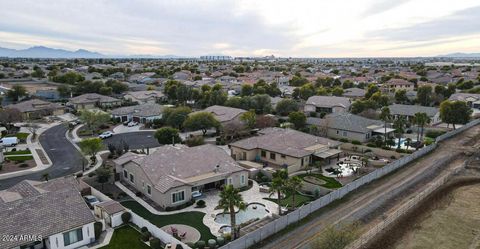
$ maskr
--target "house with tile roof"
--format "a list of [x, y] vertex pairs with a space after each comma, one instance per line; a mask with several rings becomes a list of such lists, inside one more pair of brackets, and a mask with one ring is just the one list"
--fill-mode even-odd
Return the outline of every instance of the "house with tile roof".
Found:
[[[361, 142], [366, 142], [374, 136], [377, 135], [383, 135], [385, 132], [384, 125], [383, 121], [370, 119], [357, 115], [349, 113], [335, 113], [327, 115], [324, 119], [321, 119], [320, 126], [324, 126], [327, 137], [338, 139], [347, 139], [351, 141], [355, 140]], [[387, 127], [387, 137], [393, 133], [393, 129]]]
[[241, 123], [240, 118], [241, 114], [242, 114], [248, 111], [242, 109], [224, 106], [215, 105], [207, 108], [203, 110], [191, 113], [205, 112], [212, 113], [215, 118], [223, 125], [234, 122]]
[[437, 124], [441, 122], [439, 109], [435, 107], [431, 107], [416, 105], [393, 104], [393, 105], [388, 106], [390, 110], [390, 114], [395, 118], [397, 118], [401, 116], [405, 117], [409, 122], [413, 121], [413, 119], [416, 113], [426, 113], [427, 115], [431, 120], [430, 125], [432, 125]]
[[112, 97], [99, 94], [95, 93], [89, 93], [74, 97], [69, 100], [69, 104], [72, 106], [77, 110], [86, 109], [90, 109], [98, 107], [105, 108], [109, 108], [122, 105], [121, 104], [121, 100]]
[[351, 100], [345, 97], [329, 96], [313, 96], [308, 98], [305, 104], [304, 108], [304, 112], [309, 113], [315, 112], [319, 114], [323, 113], [327, 114], [332, 113], [347, 112], [350, 108], [351, 104]]
[[80, 194], [79, 183], [72, 177], [66, 177], [64, 178], [59, 178], [44, 182], [24, 180], [7, 189], [0, 191], [0, 231], [4, 239], [0, 240], [0, 248], [33, 248], [70, 249], [77, 248], [88, 245], [95, 241], [94, 224], [95, 218], [92, 212]]
[[[296, 172], [300, 170], [304, 170], [310, 165], [316, 161], [329, 160], [333, 158], [337, 158], [342, 151], [338, 149], [341, 143], [327, 138], [315, 136], [292, 129], [272, 128], [269, 128], [259, 131], [259, 135], [241, 140], [230, 144], [231, 155], [235, 160], [240, 161], [240, 165], [250, 165], [248, 162], [256, 162], [262, 164], [262, 168], [287, 169], [289, 173]], [[242, 162], [247, 161], [247, 164]]]
[[36, 119], [52, 115], [60, 115], [64, 114], [65, 107], [57, 103], [54, 103], [37, 99], [28, 100], [6, 106], [6, 108], [15, 109], [22, 113], [24, 119]]
[[164, 109], [163, 105], [148, 103], [146, 104], [136, 105], [117, 108], [110, 111], [113, 118], [117, 119], [122, 122], [129, 121], [134, 121], [140, 123], [148, 123], [152, 122], [157, 119], [161, 119]]
[[137, 102], [139, 104], [148, 104], [146, 103], [152, 104], [156, 103], [167, 98], [165, 96], [161, 91], [154, 90], [150, 90], [148, 91], [131, 91], [126, 93], [124, 97], [124, 99], [129, 100], [133, 102]]
[[205, 191], [219, 188], [224, 185], [232, 185], [237, 188], [247, 186], [248, 182], [248, 171], [243, 168], [222, 149], [214, 145], [208, 144], [194, 147], [187, 147], [183, 145], [167, 145], [160, 147], [154, 152], [149, 155], [128, 152], [115, 160], [116, 170], [123, 184], [134, 189], [153, 201], [158, 206], [164, 209], [179, 206], [192, 201], [192, 191]]

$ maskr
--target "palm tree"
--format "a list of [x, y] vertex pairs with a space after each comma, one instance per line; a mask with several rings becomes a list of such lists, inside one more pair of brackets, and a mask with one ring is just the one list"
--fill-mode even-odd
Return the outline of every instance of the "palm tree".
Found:
[[226, 185], [224, 189], [220, 192], [220, 199], [218, 205], [221, 208], [223, 208], [224, 212], [229, 212], [230, 216], [231, 226], [233, 235], [233, 239], [238, 238], [238, 232], [236, 226], [236, 219], [235, 214], [236, 216], [235, 207], [236, 207], [240, 210], [245, 210], [246, 206], [240, 193], [238, 189], [234, 188], [233, 185]]
[[401, 139], [405, 130], [406, 120], [403, 116], [399, 116], [394, 122], [394, 126], [396, 135], [398, 139], [397, 149], [400, 149], [401, 145]]
[[288, 178], [288, 174], [286, 170], [278, 170], [272, 174], [273, 178], [272, 177], [272, 182], [270, 188], [270, 193], [273, 194], [277, 194], [278, 212], [280, 216], [282, 212], [281, 210], [281, 206], [280, 202], [282, 193], [285, 193], [286, 189], [286, 183]]
[[420, 127], [420, 134], [417, 133], [417, 141], [423, 140], [423, 136], [424, 130], [425, 125], [431, 122], [431, 120], [429, 116], [425, 113], [421, 112], [423, 113], [416, 113], [414, 117], [415, 122], [418, 127]]
[[406, 148], [406, 150], [408, 150], [410, 146], [412, 139], [410, 138], [406, 138], [406, 144], [405, 142]]
[[384, 120], [384, 142], [386, 145], [387, 137], [387, 122], [389, 122], [391, 118], [391, 116], [390, 109], [387, 107], [383, 107], [381, 110], [380, 118], [383, 122]]
[[287, 188], [292, 195], [292, 206], [294, 210], [296, 206], [295, 200], [296, 192], [300, 190], [303, 184], [301, 178], [297, 176], [293, 176], [295, 177], [291, 177], [287, 182]]

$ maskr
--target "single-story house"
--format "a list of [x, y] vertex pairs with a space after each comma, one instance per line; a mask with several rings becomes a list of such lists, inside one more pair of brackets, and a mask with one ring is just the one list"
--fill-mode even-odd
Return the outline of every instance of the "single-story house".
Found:
[[414, 105], [394, 104], [389, 106], [390, 112], [391, 115], [395, 118], [396, 118], [400, 116], [406, 117], [407, 121], [412, 122], [414, 117], [416, 113], [426, 113], [427, 115], [431, 120], [430, 125], [432, 125], [437, 124], [441, 122], [439, 109], [435, 107], [431, 107], [416, 105]]
[[122, 122], [129, 121], [133, 121], [141, 123], [147, 123], [152, 122], [157, 119], [161, 119], [164, 107], [158, 104], [153, 104], [149, 103], [147, 104], [143, 104], [139, 105], [122, 107], [111, 110], [110, 112], [113, 118], [120, 120]]
[[187, 147], [183, 145], [167, 145], [160, 147], [154, 152], [149, 155], [141, 154], [136, 154], [129, 152], [123, 155], [114, 161], [116, 168], [116, 172], [120, 174], [120, 178], [123, 183], [141, 193], [150, 199], [162, 208], [175, 207], [186, 203], [192, 200], [192, 191], [205, 191], [211, 189], [215, 189], [227, 184], [239, 188], [248, 185], [248, 171], [242, 167], [227, 154], [224, 150], [214, 145], [208, 144], [194, 147]]
[[240, 119], [241, 114], [242, 114], [248, 111], [242, 109], [223, 106], [215, 105], [209, 107], [205, 109], [194, 113], [203, 112], [205, 112], [212, 113], [217, 120], [223, 125], [233, 122], [241, 122]]
[[327, 114], [332, 113], [347, 112], [350, 108], [351, 104], [351, 100], [345, 97], [329, 96], [313, 96], [308, 99], [304, 107], [304, 112], [309, 113], [315, 112], [316, 113], [323, 113]]
[[449, 100], [454, 101], [462, 101], [467, 103], [471, 108], [475, 109], [480, 110], [480, 94], [464, 93], [455, 93], [450, 96]]
[[276, 169], [287, 169], [290, 174], [306, 168], [315, 161], [328, 160], [332, 158], [337, 158], [341, 152], [339, 149], [340, 142], [323, 137], [319, 137], [291, 129], [273, 128], [269, 128], [259, 131], [259, 135], [241, 140], [230, 144], [231, 156], [238, 161], [246, 161], [263, 163], [263, 167], [270, 167]]
[[41, 118], [45, 116], [56, 115], [62, 115], [65, 111], [65, 107], [60, 104], [41, 100], [39, 99], [32, 99], [30, 100], [24, 101], [14, 104], [9, 105], [5, 108], [15, 109], [19, 111], [23, 114], [24, 119], [36, 119]]
[[[384, 125], [383, 121], [370, 119], [361, 116], [348, 113], [334, 113], [328, 115], [322, 120], [321, 124], [326, 130], [326, 135], [329, 137], [339, 139], [345, 138], [351, 141], [355, 140], [361, 142], [366, 142], [371, 139], [375, 135], [383, 135], [385, 132]], [[393, 132], [393, 129], [387, 127], [387, 136]]]
[[165, 99], [165, 95], [160, 91], [154, 90], [149, 90], [147, 91], [130, 91], [125, 94], [124, 99], [139, 103], [140, 104], [146, 104], [148, 103], [153, 104]]
[[89, 93], [74, 97], [69, 100], [69, 104], [73, 106], [76, 110], [85, 109], [89, 109], [97, 107], [105, 108], [109, 108], [122, 105], [121, 104], [121, 100], [112, 97], [99, 94], [95, 93]]
[[0, 248], [12, 248], [16, 249], [25, 248], [29, 248], [40, 249], [44, 248], [53, 249], [69, 249], [78, 248], [93, 243], [95, 239], [94, 227], [95, 217], [83, 199], [79, 191], [78, 182], [72, 177], [64, 177], [43, 182], [24, 180], [7, 189], [0, 191], [0, 230], [4, 239], [0, 240]]
[[359, 88], [346, 88], [348, 89], [344, 89], [343, 95], [341, 96], [349, 98], [354, 100], [363, 98], [365, 96], [366, 92], [366, 90]]

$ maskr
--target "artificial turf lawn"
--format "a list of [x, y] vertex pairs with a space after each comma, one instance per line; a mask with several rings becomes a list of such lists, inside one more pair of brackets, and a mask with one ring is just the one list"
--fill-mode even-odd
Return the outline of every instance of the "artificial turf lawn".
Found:
[[131, 249], [150, 249], [152, 248], [141, 241], [141, 234], [131, 226], [125, 226], [115, 229], [115, 230], [111, 239], [109, 245], [103, 247], [100, 249], [122, 249], [126, 248]]

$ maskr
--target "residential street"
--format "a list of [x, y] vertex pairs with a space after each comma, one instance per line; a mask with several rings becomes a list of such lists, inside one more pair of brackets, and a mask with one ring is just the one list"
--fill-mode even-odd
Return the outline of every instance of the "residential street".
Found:
[[33, 173], [28, 175], [11, 178], [0, 181], [0, 189], [5, 189], [23, 180], [41, 180], [43, 174], [48, 173], [50, 178], [55, 178], [71, 174], [81, 170], [83, 157], [73, 145], [69, 142], [65, 136], [67, 130], [66, 125], [60, 124], [45, 131], [39, 138], [40, 143], [52, 161], [53, 165], [49, 168], [43, 171]]
[[[351, 221], [361, 219], [370, 215], [378, 215], [378, 213], [385, 213], [386, 210], [378, 210], [390, 196], [389, 193], [393, 192], [395, 189], [407, 186], [425, 178], [424, 174], [429, 168], [433, 167], [438, 163], [459, 154], [467, 148], [471, 148], [469, 141], [474, 138], [480, 130], [480, 126], [476, 126], [454, 137], [439, 144], [439, 146], [436, 150], [408, 166], [402, 169], [390, 176], [379, 180], [362, 188], [340, 205], [332, 209], [327, 209], [319, 215], [296, 228], [291, 230], [288, 234], [283, 234], [267, 240], [260, 248], [299, 248], [306, 249], [310, 248], [310, 244], [328, 225], [343, 221]], [[447, 168], [452, 168], [457, 166], [462, 163], [466, 159], [461, 157], [457, 160], [451, 162]], [[396, 201], [403, 198], [397, 197]]]
[[106, 146], [111, 143], [112, 144], [119, 144], [123, 141], [129, 145], [129, 149], [134, 149], [151, 148], [160, 146], [159, 142], [154, 137], [154, 131], [141, 131], [139, 132], [134, 132], [114, 134], [112, 137], [104, 139], [103, 141]]

